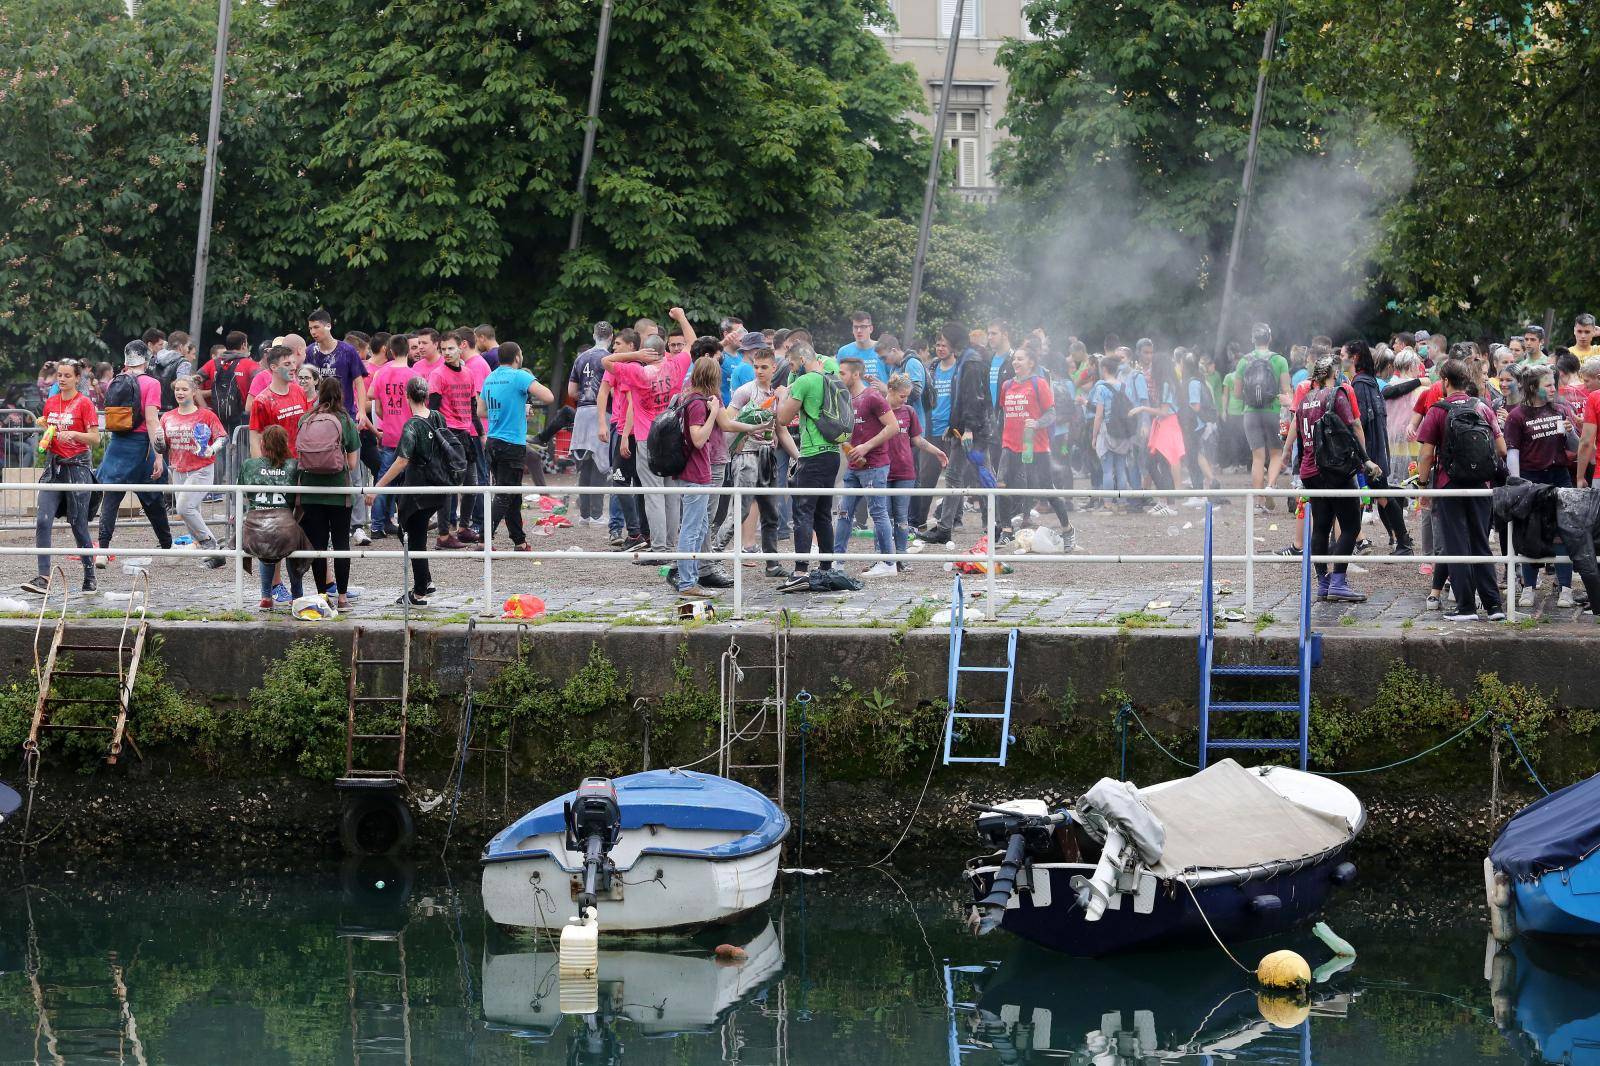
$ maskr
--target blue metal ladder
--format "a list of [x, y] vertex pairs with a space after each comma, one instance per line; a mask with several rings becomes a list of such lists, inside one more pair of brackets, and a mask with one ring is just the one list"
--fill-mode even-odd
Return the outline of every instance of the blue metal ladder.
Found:
[[[1213, 566], [1213, 505], [1208, 502], [1205, 514], [1202, 611], [1199, 647], [1200, 698], [1199, 703], [1199, 767], [1205, 768], [1213, 751], [1264, 750], [1298, 751], [1300, 769], [1307, 769], [1311, 672], [1321, 661], [1321, 634], [1311, 631], [1312, 571], [1310, 544], [1311, 514], [1307, 506], [1301, 559], [1301, 595], [1297, 665], [1247, 664], [1218, 665], [1215, 661]], [[1212, 736], [1212, 715], [1242, 712], [1295, 712], [1299, 718], [1296, 738], [1258, 739]], [[1213, 699], [1213, 685], [1218, 678], [1295, 678], [1298, 693], [1293, 701], [1237, 701]]]
[[[1013, 692], [1018, 631], [1015, 627], [1009, 630], [1005, 663], [1001, 665], [983, 666], [962, 664], [962, 651], [964, 632], [964, 596], [961, 577], [958, 573], [954, 580], [951, 604], [947, 694], [948, 714], [945, 725], [943, 764], [976, 763], [1005, 766], [1011, 736], [1009, 731]], [[997, 712], [965, 712], [958, 709], [958, 683], [962, 673], [1002, 673], [1006, 676], [1002, 709]], [[957, 756], [952, 754], [957, 720], [994, 720], [1000, 723], [999, 751], [996, 756]]]

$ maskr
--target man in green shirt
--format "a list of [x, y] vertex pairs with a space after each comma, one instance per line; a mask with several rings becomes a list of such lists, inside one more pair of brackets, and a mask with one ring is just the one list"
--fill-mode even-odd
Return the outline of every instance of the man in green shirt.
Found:
[[[1253, 350], [1241, 359], [1233, 374], [1234, 381], [1229, 397], [1230, 411], [1238, 398], [1246, 441], [1251, 453], [1252, 483], [1257, 490], [1276, 481], [1282, 462], [1281, 450], [1280, 411], [1291, 396], [1289, 362], [1269, 348], [1272, 338], [1270, 327], [1264, 323], [1256, 323], [1252, 330]], [[1258, 503], [1258, 510], [1268, 510], [1264, 504]]]
[[[791, 591], [808, 586], [806, 557], [810, 552], [814, 535], [819, 553], [829, 555], [836, 551], [832, 519], [832, 491], [837, 479], [840, 461], [839, 445], [826, 439], [817, 428], [816, 419], [821, 410], [826, 386], [824, 361], [806, 341], [794, 343], [787, 352], [791, 368], [791, 384], [778, 390], [776, 424], [786, 426], [798, 417], [800, 428], [798, 462], [789, 486], [796, 492], [791, 498], [794, 547], [800, 558], [796, 561], [793, 575], [779, 586], [779, 591]], [[825, 559], [818, 564], [821, 570], [832, 569], [833, 563]]]

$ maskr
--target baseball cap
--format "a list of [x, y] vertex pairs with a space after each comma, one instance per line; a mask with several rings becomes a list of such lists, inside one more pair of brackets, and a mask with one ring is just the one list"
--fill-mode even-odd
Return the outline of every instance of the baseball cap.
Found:
[[125, 366], [145, 365], [149, 356], [148, 347], [143, 340], [136, 339], [127, 343], [124, 348], [123, 361]]

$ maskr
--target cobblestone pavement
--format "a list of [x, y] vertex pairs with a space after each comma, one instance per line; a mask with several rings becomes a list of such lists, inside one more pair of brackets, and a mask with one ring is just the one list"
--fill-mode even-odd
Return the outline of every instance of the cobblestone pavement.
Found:
[[[1201, 612], [1199, 562], [1083, 562], [1070, 555], [1017, 566], [994, 580], [992, 603], [985, 576], [965, 578], [969, 621], [1025, 626], [1197, 626]], [[635, 565], [626, 555], [610, 559], [516, 558], [493, 561], [493, 601], [485, 613], [482, 558], [464, 552], [433, 564], [438, 592], [417, 619], [464, 621], [467, 616], [499, 617], [501, 601], [515, 593], [531, 593], [545, 600], [548, 620], [643, 624], [673, 620], [677, 599], [654, 566]], [[788, 607], [804, 625], [891, 626], [942, 623], [951, 596], [951, 576], [940, 563], [912, 559], [911, 574], [861, 579], [866, 587], [860, 592], [779, 594], [759, 566], [744, 568], [744, 616], [757, 620]], [[1450, 623], [1425, 607], [1427, 583], [1415, 564], [1363, 562], [1358, 558], [1350, 584], [1370, 594], [1365, 604], [1315, 604], [1312, 621], [1319, 629], [1504, 631], [1505, 625]], [[246, 575], [241, 613], [230, 567], [208, 571], [195, 559], [164, 558], [150, 561], [152, 616], [294, 623], [286, 609], [258, 611], [256, 578]], [[1178, 507], [1176, 517], [1096, 513], [1076, 515], [1078, 554], [1200, 554], [1205, 510]], [[1291, 634], [1297, 622], [1299, 570], [1297, 558], [1256, 563], [1254, 600], [1247, 609], [1243, 565], [1218, 565], [1217, 610], [1233, 629]], [[401, 561], [396, 557], [352, 561], [352, 585], [359, 590], [348, 614], [357, 620], [400, 617]], [[141, 514], [120, 520], [112, 562], [100, 574], [101, 593], [91, 599], [74, 599], [74, 610], [121, 611], [132, 582], [121, 565], [155, 543]], [[1594, 616], [1554, 606], [1554, 590], [1545, 584], [1530, 620], [1523, 614], [1519, 625], [1579, 633], [1594, 633]], [[538, 551], [607, 550], [605, 528], [580, 525], [531, 538]], [[1243, 500], [1216, 510], [1215, 541], [1217, 554], [1243, 554]], [[39, 599], [17, 590], [34, 571], [33, 556], [0, 556], [0, 596], [19, 598], [34, 611]], [[1294, 519], [1282, 510], [1255, 516], [1256, 550], [1266, 554], [1289, 543]], [[965, 552], [981, 535], [981, 517], [970, 511], [951, 548]], [[0, 545], [32, 546], [32, 525], [0, 527]], [[719, 621], [732, 615], [731, 589], [715, 601]], [[1381, 553], [1387, 547], [1381, 525], [1363, 527]], [[871, 539], [852, 538], [852, 551], [871, 551]], [[399, 550], [396, 540], [379, 540], [373, 550]], [[55, 543], [70, 543], [66, 528], [58, 523]], [[530, 496], [527, 517], [540, 514]], [[851, 564], [848, 571], [859, 578], [862, 564]], [[510, 547], [502, 530], [498, 548]], [[1237, 474], [1226, 485], [1244, 484]]]

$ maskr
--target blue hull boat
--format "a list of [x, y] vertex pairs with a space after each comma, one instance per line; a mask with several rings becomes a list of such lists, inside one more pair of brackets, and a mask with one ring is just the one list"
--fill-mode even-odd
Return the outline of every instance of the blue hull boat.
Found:
[[1506, 942], [1517, 933], [1545, 936], [1600, 938], [1600, 774], [1547, 796], [1512, 817], [1489, 853], [1488, 891], [1496, 938]]
[[0, 782], [0, 826], [12, 818], [21, 807], [21, 798], [15, 791], [3, 782]]
[[1348, 789], [1329, 779], [1285, 767], [1244, 768], [1226, 759], [1191, 777], [1140, 788], [1106, 778], [1067, 810], [1049, 813], [1039, 800], [1020, 800], [989, 808], [979, 822], [980, 834], [1001, 850], [968, 862], [966, 873], [976, 902], [971, 922], [980, 934], [998, 927], [1041, 946], [1071, 955], [1095, 957], [1210, 941], [1206, 921], [1226, 943], [1275, 935], [1310, 921], [1323, 907], [1334, 888], [1355, 879], [1355, 867], [1344, 856], [1366, 821], [1364, 807]]
[[1508, 1039], [1532, 1062], [1582, 1066], [1600, 1065], [1600, 964], [1593, 952], [1550, 941], [1523, 937], [1494, 957], [1490, 979], [1495, 1022]]

